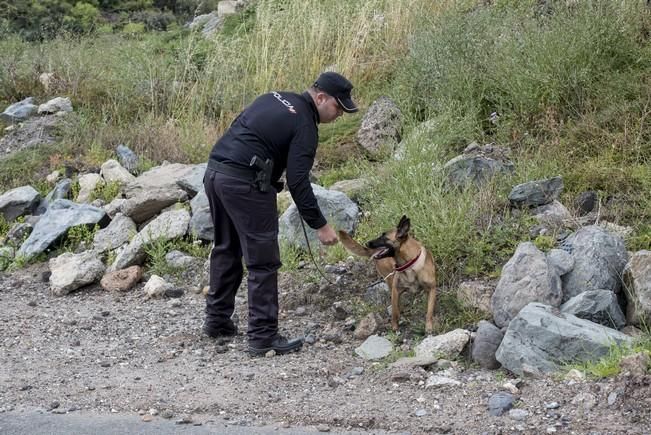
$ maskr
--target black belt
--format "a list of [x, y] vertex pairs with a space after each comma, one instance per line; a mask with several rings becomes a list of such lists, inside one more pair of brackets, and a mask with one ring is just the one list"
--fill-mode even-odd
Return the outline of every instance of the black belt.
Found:
[[207, 165], [208, 169], [230, 176], [247, 181], [251, 182], [255, 182], [257, 178], [257, 173], [254, 169], [250, 169], [242, 167], [224, 163], [209, 159]]

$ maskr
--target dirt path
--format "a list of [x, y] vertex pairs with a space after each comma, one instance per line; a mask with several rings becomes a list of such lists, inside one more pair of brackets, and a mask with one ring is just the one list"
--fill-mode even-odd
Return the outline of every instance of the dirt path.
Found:
[[[94, 286], [64, 297], [52, 297], [40, 276], [48, 267], [42, 263], [14, 273], [0, 275], [0, 414], [39, 407], [52, 413], [81, 412], [120, 413], [190, 421], [203, 425], [216, 420], [239, 426], [315, 427], [320, 430], [404, 433], [523, 433], [632, 434], [651, 433], [651, 389], [649, 379], [623, 379], [575, 383], [550, 379], [525, 379], [520, 386], [516, 408], [525, 411], [493, 418], [487, 412], [487, 401], [510, 378], [501, 371], [483, 371], [453, 362], [452, 374], [462, 385], [426, 388], [424, 383], [432, 370], [412, 369], [406, 373], [397, 373], [384, 364], [365, 361], [353, 353], [360, 342], [321, 305], [296, 307], [296, 300], [308, 301], [319, 296], [301, 294], [307, 288], [286, 277], [283, 282], [296, 285], [281, 297], [281, 306], [293, 309], [281, 313], [281, 325], [292, 335], [312, 334], [317, 340], [298, 353], [274, 358], [250, 358], [244, 351], [247, 343], [243, 334], [226, 346], [200, 335], [203, 313], [203, 296], [186, 292], [181, 298], [148, 300], [142, 296], [142, 284], [131, 292], [117, 296]], [[340, 342], [324, 341], [324, 331], [333, 327], [341, 331]], [[245, 328], [246, 302], [238, 299], [239, 329]]]

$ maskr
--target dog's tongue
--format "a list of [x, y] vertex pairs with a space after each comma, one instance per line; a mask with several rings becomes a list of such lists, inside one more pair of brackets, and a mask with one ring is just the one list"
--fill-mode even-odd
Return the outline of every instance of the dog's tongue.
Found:
[[388, 252], [388, 248], [384, 248], [380, 250], [375, 252], [371, 257], [375, 259], [383, 255], [387, 252]]

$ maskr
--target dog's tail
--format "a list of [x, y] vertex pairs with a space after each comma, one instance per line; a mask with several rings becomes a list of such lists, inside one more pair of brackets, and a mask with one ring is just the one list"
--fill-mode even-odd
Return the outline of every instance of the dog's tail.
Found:
[[339, 230], [338, 232], [340, 241], [347, 250], [352, 253], [359, 256], [371, 257], [374, 252], [375, 251], [363, 246], [356, 241], [345, 231]]

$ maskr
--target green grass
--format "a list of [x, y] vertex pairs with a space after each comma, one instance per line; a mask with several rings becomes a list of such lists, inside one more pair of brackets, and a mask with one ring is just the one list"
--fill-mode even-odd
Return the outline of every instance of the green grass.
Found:
[[[593, 378], [607, 378], [617, 376], [621, 371], [620, 362], [624, 357], [639, 353], [645, 353], [651, 357], [651, 335], [646, 334], [642, 339], [637, 339], [632, 346], [612, 346], [609, 350], [608, 355], [595, 361], [590, 361], [582, 363], [565, 365], [564, 371], [568, 371], [572, 369], [577, 369], [587, 374]], [[651, 370], [651, 367], [647, 367], [647, 371]]]
[[120, 192], [122, 184], [118, 181], [107, 182], [99, 182], [91, 194], [89, 200], [91, 202], [96, 199], [101, 199], [104, 203], [108, 203], [117, 197]]
[[0, 214], [0, 240], [3, 240], [7, 235], [11, 227], [10, 223], [7, 222], [3, 214]]
[[83, 243], [84, 250], [89, 249], [92, 247], [93, 240], [96, 233], [99, 229], [99, 225], [96, 224], [92, 226], [82, 225], [71, 227], [68, 231], [63, 246], [63, 250], [67, 252], [75, 252]]

